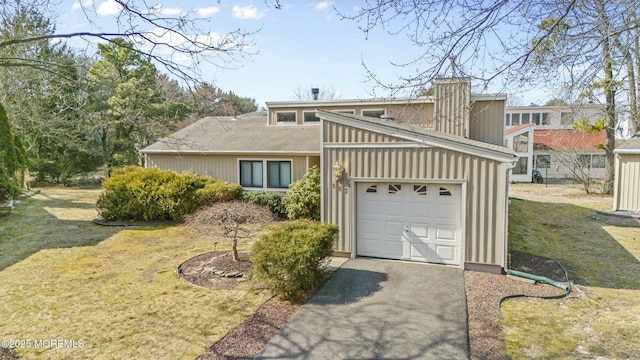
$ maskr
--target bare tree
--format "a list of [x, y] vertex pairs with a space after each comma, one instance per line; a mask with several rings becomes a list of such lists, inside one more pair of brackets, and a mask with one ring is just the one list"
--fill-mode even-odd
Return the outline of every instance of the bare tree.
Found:
[[607, 140], [605, 144], [607, 159], [607, 177], [604, 191], [612, 190], [614, 133], [617, 123], [617, 104], [622, 100], [630, 107], [632, 117], [638, 122], [638, 68], [640, 64], [640, 47], [637, 2], [628, 0], [512, 1], [503, 0], [493, 1], [474, 0], [461, 2], [447, 2], [400, 0], [367, 0], [357, 11], [337, 9], [342, 18], [356, 22], [368, 37], [375, 28], [383, 28], [391, 34], [406, 35], [422, 52], [418, 57], [400, 62], [394, 59], [396, 65], [407, 69], [408, 75], [391, 84], [384, 83], [377, 78], [374, 69], [365, 68], [374, 84], [393, 92], [403, 89], [421, 90], [436, 77], [447, 75], [447, 64], [452, 61], [451, 75], [470, 77], [481, 83], [482, 89], [492, 85], [501, 85], [504, 89], [546, 85], [555, 87], [559, 84], [573, 94], [567, 98], [581, 98], [605, 103]]
[[[202, 12], [194, 9], [181, 12], [164, 12], [161, 5], [152, 5], [144, 1], [124, 0], [112, 0], [114, 5], [113, 14], [115, 18], [114, 31], [102, 31], [96, 23], [102, 12], [95, 1], [78, 1], [77, 5], [92, 26], [92, 31], [74, 32], [56, 32], [26, 36], [19, 34], [9, 38], [5, 38], [0, 41], [0, 49], [18, 45], [51, 40], [62, 40], [79, 37], [88, 43], [111, 42], [118, 38], [123, 38], [133, 45], [132, 50], [150, 59], [172, 75], [195, 83], [200, 77], [198, 71], [202, 65], [209, 64], [219, 67], [235, 67], [243, 57], [251, 54], [252, 36], [259, 30], [249, 30], [237, 29], [224, 34], [217, 34], [209, 31], [210, 21]], [[0, 23], [14, 18], [16, 14], [27, 8], [46, 13], [54, 13], [54, 7], [57, 3], [45, 0], [12, 0], [4, 1], [0, 8]], [[46, 71], [55, 71], [57, 64], [43, 62], [37, 58], [23, 57], [2, 57], [0, 61], [0, 66], [10, 67], [21, 66], [30, 66]]]
[[[339, 99], [339, 97], [333, 86], [324, 87], [316, 86], [311, 86], [304, 88], [298, 85], [293, 94], [293, 99], [299, 101], [324, 100], [335, 100]], [[318, 91], [315, 94], [314, 91]]]

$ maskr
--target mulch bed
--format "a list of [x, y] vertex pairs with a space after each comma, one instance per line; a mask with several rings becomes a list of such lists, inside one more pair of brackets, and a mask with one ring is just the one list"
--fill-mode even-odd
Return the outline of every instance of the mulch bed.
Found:
[[[467, 297], [470, 350], [471, 358], [484, 360], [505, 359], [506, 353], [502, 324], [500, 301], [505, 296], [516, 294], [525, 294], [539, 296], [559, 295], [565, 292], [560, 289], [544, 284], [531, 284], [509, 278], [503, 275], [472, 271], [464, 271], [465, 290]], [[224, 359], [253, 359], [278, 331], [290, 320], [301, 306], [273, 298], [266, 302], [248, 319], [212, 346], [197, 359], [201, 360]], [[248, 260], [248, 254], [240, 253], [241, 261], [235, 262], [224, 252], [213, 252], [197, 256], [187, 261], [180, 266], [182, 278], [200, 287], [213, 288], [238, 289], [241, 283], [235, 279], [222, 278], [209, 272], [197, 272], [205, 266], [228, 271], [250, 271], [252, 265]], [[548, 277], [558, 281], [564, 281], [564, 274], [553, 260], [524, 253], [511, 252], [512, 269]]]
[[[239, 289], [247, 279], [247, 275], [252, 268], [252, 264], [249, 260], [249, 254], [245, 252], [239, 252], [239, 261], [234, 261], [229, 251], [218, 251], [203, 254], [190, 259], [181, 264], [177, 269], [178, 273], [182, 279], [196, 286], [213, 289]], [[214, 271], [222, 271], [226, 274], [241, 273], [245, 276], [239, 277], [226, 277], [215, 274]]]

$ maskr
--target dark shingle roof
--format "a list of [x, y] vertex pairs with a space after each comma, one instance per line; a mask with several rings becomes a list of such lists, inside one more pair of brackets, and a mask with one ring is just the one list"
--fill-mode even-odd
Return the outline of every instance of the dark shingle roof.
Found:
[[320, 154], [320, 125], [287, 125], [267, 126], [267, 118], [265, 114], [253, 114], [239, 115], [235, 120], [231, 117], [206, 117], [191, 125], [149, 146], [140, 152], [145, 153], [315, 153]]

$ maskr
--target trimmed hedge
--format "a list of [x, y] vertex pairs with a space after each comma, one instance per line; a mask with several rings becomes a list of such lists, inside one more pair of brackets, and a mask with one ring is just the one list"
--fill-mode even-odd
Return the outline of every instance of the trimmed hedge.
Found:
[[241, 200], [248, 203], [265, 207], [280, 219], [287, 219], [287, 211], [284, 205], [284, 199], [287, 195], [283, 192], [273, 191], [259, 191], [251, 190], [242, 192]]
[[96, 203], [100, 217], [106, 220], [143, 220], [147, 221], [178, 220], [195, 211], [198, 207], [212, 204], [218, 201], [228, 201], [236, 199], [243, 190], [239, 185], [212, 179], [208, 177], [189, 173], [180, 175], [172, 171], [128, 166], [112, 171], [110, 178], [103, 180], [104, 191]]
[[307, 219], [320, 221], [320, 174], [318, 166], [314, 166], [307, 171], [303, 178], [291, 184], [287, 196], [284, 200], [284, 205], [287, 211], [288, 217], [293, 220], [298, 219]]
[[252, 276], [256, 281], [264, 282], [269, 290], [275, 295], [283, 299], [297, 302], [305, 300], [325, 280], [328, 273], [328, 258], [332, 255], [335, 238], [339, 228], [335, 225], [326, 224], [303, 219], [278, 224], [267, 229], [253, 246], [251, 258], [253, 265]]

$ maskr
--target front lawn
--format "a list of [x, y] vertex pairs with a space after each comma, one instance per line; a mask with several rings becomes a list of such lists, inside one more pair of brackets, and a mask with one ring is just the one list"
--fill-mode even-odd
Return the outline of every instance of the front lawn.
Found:
[[569, 278], [575, 282], [575, 289], [568, 298], [557, 300], [547, 300], [524, 298], [506, 301], [502, 306], [507, 350], [512, 359], [553, 359], [557, 358], [580, 359], [623, 359], [640, 358], [637, 335], [640, 331], [640, 241], [640, 221], [608, 217], [595, 213], [596, 209], [611, 210], [612, 197], [593, 195], [585, 195], [573, 186], [516, 184], [510, 186], [510, 196], [525, 199], [511, 201], [509, 224], [509, 251], [518, 251], [560, 261], [568, 271]]
[[[105, 359], [140, 358], [167, 359], [194, 358], [243, 321], [267, 300], [267, 294], [248, 291], [200, 289], [184, 283], [174, 271], [180, 263], [196, 255], [213, 250], [212, 240], [204, 238], [195, 238], [178, 226], [130, 227], [102, 227], [90, 223], [97, 216], [94, 204], [101, 190], [84, 190], [61, 188], [44, 188], [40, 194], [17, 206], [11, 214], [0, 219], [0, 340], [25, 340], [31, 347], [15, 349], [24, 358], [58, 359], [63, 358]], [[52, 340], [67, 340], [67, 349]], [[228, 248], [229, 244], [223, 243], [217, 246], [218, 250]], [[49, 346], [36, 348], [36, 344]]]

